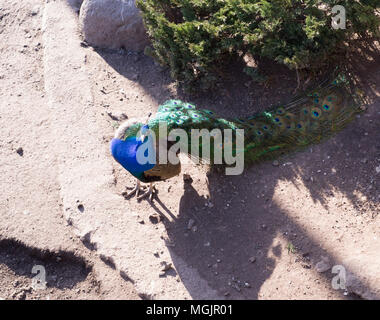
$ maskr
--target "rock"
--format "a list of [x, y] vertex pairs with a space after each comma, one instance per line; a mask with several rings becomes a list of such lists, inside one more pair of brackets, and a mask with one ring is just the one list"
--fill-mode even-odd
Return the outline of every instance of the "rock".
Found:
[[80, 212], [83, 213], [85, 209], [84, 208], [83, 204], [79, 204], [77, 207]]
[[128, 117], [125, 113], [121, 112], [115, 112], [107, 111], [108, 116], [113, 120], [116, 121], [120, 121], [128, 119]]
[[31, 16], [35, 16], [38, 15], [39, 11], [40, 11], [40, 7], [39, 6], [35, 6], [31, 11]]
[[153, 215], [152, 213], [149, 217], [150, 222], [153, 224], [158, 224], [161, 220], [161, 216], [159, 214], [155, 213]]
[[13, 297], [17, 300], [25, 300], [26, 296], [26, 292], [24, 291], [20, 291], [22, 292], [18, 292], [18, 293], [13, 295]]
[[144, 219], [139, 216], [137, 218], [137, 222], [140, 224], [144, 224], [145, 223]]
[[190, 219], [188, 223], [187, 229], [190, 230], [191, 230], [195, 223], [196, 222], [192, 219]]
[[23, 156], [23, 149], [24, 148], [20, 147], [18, 148], [17, 148], [16, 152], [21, 156]]
[[84, 0], [80, 10], [80, 24], [85, 40], [91, 45], [98, 47], [116, 49], [123, 47], [128, 51], [143, 51], [149, 42], [139, 10], [135, 4], [135, 0]]
[[279, 166], [279, 162], [276, 160], [275, 161], [274, 160], [272, 164], [274, 165], [272, 166], [278, 167]]
[[250, 259], [249, 257], [249, 262], [252, 263], [256, 262], [256, 257], [251, 257]]
[[71, 6], [74, 11], [79, 12], [81, 6], [83, 2], [83, 0], [67, 0], [68, 4]]
[[165, 272], [171, 269], [172, 269], [172, 263], [169, 263], [165, 261], [163, 261], [160, 263], [162, 267], [161, 271], [164, 271]]
[[317, 263], [315, 267], [316, 271], [320, 273], [323, 273], [331, 269], [331, 264], [329, 263], [329, 259], [325, 257], [322, 257], [322, 260]]

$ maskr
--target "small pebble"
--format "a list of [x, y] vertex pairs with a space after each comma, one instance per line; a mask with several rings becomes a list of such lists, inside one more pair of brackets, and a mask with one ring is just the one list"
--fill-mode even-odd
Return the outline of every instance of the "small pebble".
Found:
[[172, 263], [169, 263], [165, 261], [163, 261], [160, 263], [162, 267], [161, 271], [167, 271], [171, 269], [172, 269]]
[[190, 230], [192, 229], [195, 223], [196, 222], [192, 219], [191, 218], [188, 222], [188, 224], [187, 229]]
[[150, 222], [153, 224], [158, 224], [161, 220], [161, 216], [159, 214], [153, 213], [155, 214], [151, 214], [149, 217]]
[[331, 269], [331, 266], [328, 260], [329, 259], [322, 259], [321, 261], [316, 264], [315, 268], [317, 272], [322, 273], [323, 273]]

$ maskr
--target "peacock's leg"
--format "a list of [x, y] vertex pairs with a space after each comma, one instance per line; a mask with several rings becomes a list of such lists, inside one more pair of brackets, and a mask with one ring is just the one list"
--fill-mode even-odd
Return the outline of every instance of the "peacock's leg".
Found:
[[126, 197], [129, 197], [135, 194], [137, 195], [135, 196], [138, 196], [141, 190], [141, 188], [140, 181], [138, 180], [136, 180], [136, 185], [134, 189], [128, 193], [127, 193]]
[[153, 192], [154, 186], [153, 188], [153, 183], [151, 182], [149, 186], [148, 192], [147, 190], [144, 194], [141, 194], [143, 195], [137, 197], [138, 200], [144, 199], [144, 198], [148, 197], [148, 200], [151, 201], [153, 200], [154, 193]]

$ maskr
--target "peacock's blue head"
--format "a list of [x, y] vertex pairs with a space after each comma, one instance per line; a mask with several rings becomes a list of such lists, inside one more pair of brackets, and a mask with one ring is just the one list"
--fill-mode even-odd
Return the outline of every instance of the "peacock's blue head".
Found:
[[114, 138], [112, 139], [110, 147], [111, 153], [115, 160], [121, 164], [125, 169], [142, 182], [146, 182], [145, 180], [144, 172], [152, 169], [155, 165], [156, 158], [154, 141], [148, 133], [150, 127], [146, 126], [141, 126], [139, 131], [131, 135], [126, 136], [122, 133], [130, 129], [127, 122], [127, 125], [122, 125], [116, 133]]

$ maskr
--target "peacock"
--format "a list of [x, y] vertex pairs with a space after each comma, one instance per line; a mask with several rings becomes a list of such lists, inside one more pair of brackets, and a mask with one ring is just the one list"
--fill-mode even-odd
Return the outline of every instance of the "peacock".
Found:
[[[138, 199], [147, 198], [153, 200], [153, 183], [166, 180], [180, 174], [181, 170], [181, 164], [178, 158], [179, 151], [183, 151], [193, 159], [204, 160], [212, 165], [215, 164], [215, 150], [231, 150], [234, 156], [243, 155], [245, 163], [251, 164], [266, 159], [272, 159], [291, 151], [298, 150], [312, 144], [317, 143], [345, 127], [361, 109], [361, 100], [358, 95], [351, 90], [349, 83], [342, 74], [329, 81], [319, 85], [313, 90], [304, 94], [285, 105], [275, 106], [264, 112], [260, 112], [248, 117], [242, 118], [224, 119], [210, 110], [196, 108], [194, 104], [176, 100], [168, 100], [160, 106], [155, 116], [146, 120], [138, 119], [130, 119], [120, 125], [110, 145], [111, 153], [116, 161], [137, 179], [136, 187], [126, 196], [137, 195]], [[174, 140], [169, 138], [169, 132], [180, 129], [189, 135], [194, 131], [219, 129], [222, 134], [221, 140], [212, 135], [209, 144], [211, 149], [209, 153], [202, 153], [203, 138], [197, 139], [198, 145], [184, 140], [182, 147], [172, 150], [173, 145], [180, 142], [178, 138]], [[160, 143], [164, 145], [164, 152], [166, 156], [177, 161], [160, 161]], [[138, 158], [139, 149], [145, 146], [144, 157], [150, 161], [141, 162]], [[149, 189], [140, 196], [141, 188], [140, 182], [149, 183]], [[243, 140], [243, 145], [236, 145], [239, 137]], [[165, 125], [167, 130], [161, 131], [160, 126]], [[227, 129], [233, 133], [227, 137]]]

